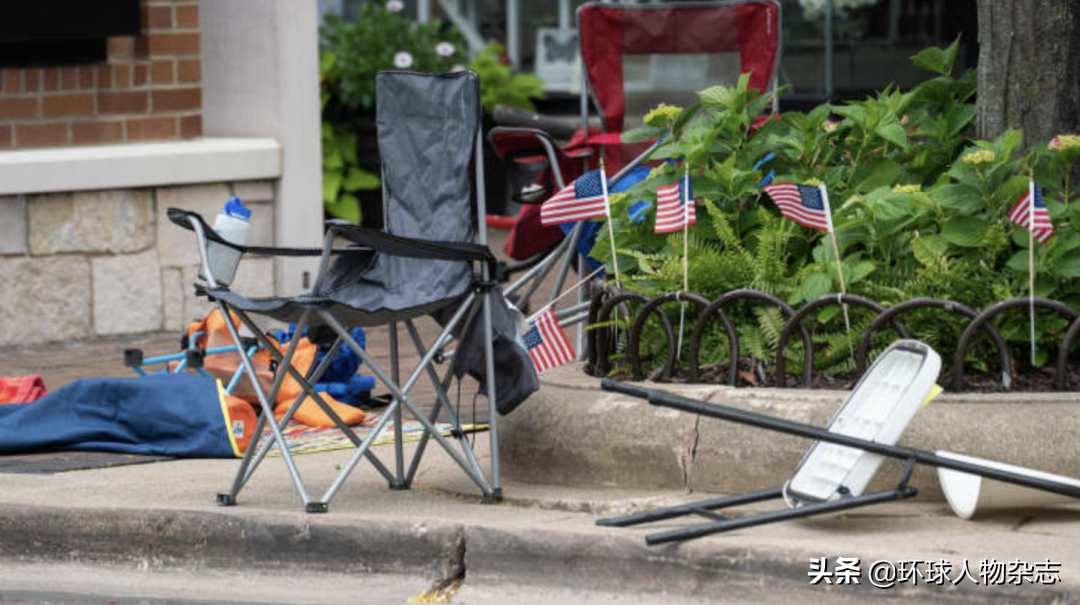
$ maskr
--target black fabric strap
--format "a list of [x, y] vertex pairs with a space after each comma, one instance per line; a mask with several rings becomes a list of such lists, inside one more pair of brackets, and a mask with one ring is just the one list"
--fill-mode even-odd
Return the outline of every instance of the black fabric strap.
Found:
[[[294, 248], [247, 246], [235, 244], [221, 237], [213, 228], [209, 226], [198, 213], [175, 208], [169, 208], [166, 213], [170, 221], [183, 228], [194, 231], [194, 227], [189, 223], [192, 219], [201, 223], [206, 239], [231, 248], [247, 254], [275, 256], [301, 257], [322, 256], [323, 248]], [[336, 254], [350, 252], [370, 252], [370, 250], [335, 248], [332, 252]]]
[[330, 227], [354, 243], [374, 250], [378, 252], [401, 257], [442, 260], [474, 261], [488, 263], [490, 274], [494, 274], [496, 263], [495, 257], [485, 245], [470, 243], [451, 242], [427, 240], [397, 236], [379, 231], [350, 225], [335, 224]]

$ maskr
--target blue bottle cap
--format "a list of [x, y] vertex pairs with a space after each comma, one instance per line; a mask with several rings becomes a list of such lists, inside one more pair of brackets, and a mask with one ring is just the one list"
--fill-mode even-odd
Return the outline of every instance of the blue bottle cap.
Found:
[[225, 214], [245, 220], [250, 220], [252, 211], [243, 205], [239, 197], [233, 195], [226, 203], [224, 207]]

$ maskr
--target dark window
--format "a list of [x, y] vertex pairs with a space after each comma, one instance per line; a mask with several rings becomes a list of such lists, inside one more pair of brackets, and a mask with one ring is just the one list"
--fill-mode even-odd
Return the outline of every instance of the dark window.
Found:
[[132, 36], [140, 34], [141, 26], [139, 0], [19, 0], [0, 3], [0, 67], [71, 65], [99, 62], [106, 60], [106, 38], [110, 36]]

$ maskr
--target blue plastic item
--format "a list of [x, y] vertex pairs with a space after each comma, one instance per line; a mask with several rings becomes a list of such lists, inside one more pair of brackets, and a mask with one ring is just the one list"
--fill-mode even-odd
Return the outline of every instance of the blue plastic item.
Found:
[[251, 210], [244, 206], [240, 198], [236, 196], [232, 196], [227, 201], [223, 209], [224, 213], [242, 220], [250, 220], [251, 216]]
[[[362, 403], [366, 396], [375, 386], [375, 379], [370, 376], [358, 376], [357, 372], [361, 365], [361, 359], [346, 343], [341, 348], [315, 387], [318, 391], [327, 393], [340, 402], [354, 405]], [[290, 324], [288, 330], [280, 330], [273, 335], [282, 344], [289, 342], [295, 333], [296, 324]], [[350, 332], [353, 339], [362, 347], [366, 347], [366, 337], [362, 328], [356, 327]], [[325, 358], [327, 351], [320, 347], [314, 362], [316, 366]]]

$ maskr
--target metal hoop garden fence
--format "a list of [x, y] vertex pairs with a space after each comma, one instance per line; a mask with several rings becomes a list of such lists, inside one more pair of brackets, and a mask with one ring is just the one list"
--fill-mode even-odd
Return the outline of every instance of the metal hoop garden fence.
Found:
[[[1001, 370], [1000, 388], [1010, 391], [1016, 383], [1012, 358], [1008, 343], [993, 321], [1006, 312], [1031, 306], [1064, 317], [1068, 323], [1057, 352], [1052, 385], [1055, 390], [1066, 390], [1069, 352], [1080, 334], [1080, 311], [1060, 301], [1044, 298], [1013, 298], [999, 302], [980, 312], [956, 301], [933, 298], [915, 298], [888, 307], [865, 297], [847, 294], [828, 294], [795, 308], [774, 295], [749, 289], [731, 291], [711, 300], [695, 293], [675, 292], [652, 296], [605, 287], [594, 291], [588, 311], [585, 372], [594, 376], [605, 376], [612, 372], [617, 339], [625, 337], [624, 354], [626, 369], [634, 380], [646, 379], [641, 343], [651, 316], [657, 320], [664, 345], [663, 361], [647, 377], [662, 381], [670, 380], [676, 373], [679, 354], [676, 331], [664, 307], [672, 302], [700, 310], [690, 333], [680, 374], [690, 382], [701, 382], [703, 341], [711, 325], [718, 323], [728, 349], [727, 369], [720, 368], [724, 383], [736, 385], [739, 379], [740, 347], [738, 331], [724, 308], [730, 309], [738, 302], [746, 301], [776, 308], [786, 320], [777, 338], [774, 365], [775, 387], [787, 387], [787, 349], [796, 341], [802, 344], [802, 369], [797, 385], [807, 388], [813, 387], [814, 351], [812, 328], [818, 311], [831, 306], [843, 306], [863, 309], [875, 314], [856, 343], [852, 342], [855, 369], [853, 379], [860, 377], [868, 366], [874, 336], [890, 328], [900, 338], [912, 338], [911, 331], [900, 321], [903, 315], [922, 309], [936, 310], [967, 322], [956, 342], [951, 372], [950, 391], [962, 391], [968, 388], [964, 377], [968, 351], [979, 334], [985, 335]], [[614, 318], [622, 316], [621, 328], [616, 328]]]

